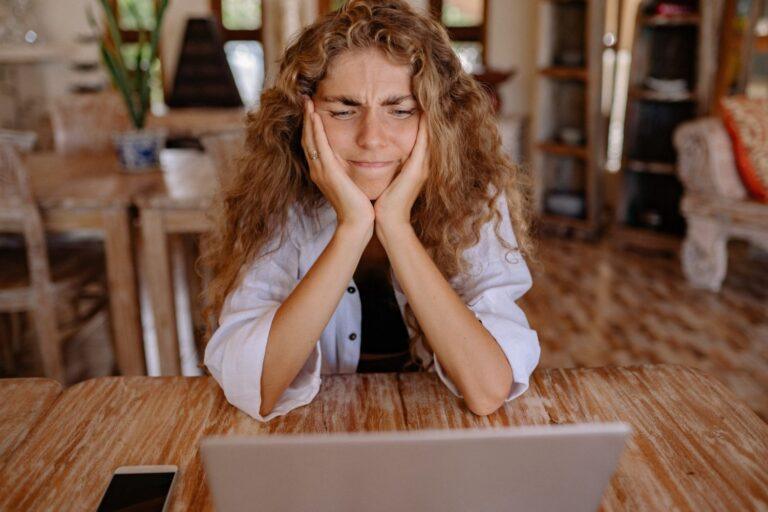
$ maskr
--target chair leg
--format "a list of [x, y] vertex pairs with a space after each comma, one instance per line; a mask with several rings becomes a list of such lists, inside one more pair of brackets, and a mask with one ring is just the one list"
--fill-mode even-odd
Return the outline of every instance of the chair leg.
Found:
[[39, 354], [45, 376], [57, 380], [63, 384], [65, 381], [65, 375], [62, 352], [60, 342], [55, 307], [47, 300], [43, 300], [35, 309], [32, 313], [34, 327]]
[[682, 259], [683, 269], [687, 279], [693, 286], [718, 292], [726, 275], [727, 267], [727, 235], [726, 230], [718, 221], [703, 217], [689, 216], [687, 220], [688, 224], [686, 237], [682, 249]]
[[15, 364], [13, 352], [13, 331], [11, 323], [11, 314], [5, 313], [0, 314], [0, 350], [2, 353], [2, 364], [3, 374], [10, 376], [15, 374]]

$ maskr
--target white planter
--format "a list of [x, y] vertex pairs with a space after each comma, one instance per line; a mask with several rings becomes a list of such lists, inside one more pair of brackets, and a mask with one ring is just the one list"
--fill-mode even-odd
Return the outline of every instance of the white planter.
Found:
[[118, 158], [125, 169], [131, 171], [150, 170], [156, 168], [159, 164], [159, 157], [160, 151], [164, 148], [167, 135], [167, 131], [162, 129], [144, 129], [118, 133], [113, 135], [113, 141], [117, 152]]

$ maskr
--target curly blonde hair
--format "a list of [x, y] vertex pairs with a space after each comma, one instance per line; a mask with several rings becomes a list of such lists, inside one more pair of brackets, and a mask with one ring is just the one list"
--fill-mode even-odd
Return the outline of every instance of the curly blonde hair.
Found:
[[[413, 9], [403, 0], [351, 0], [337, 11], [328, 14], [303, 30], [285, 51], [275, 85], [262, 94], [260, 108], [247, 116], [246, 153], [237, 174], [223, 193], [215, 229], [210, 232], [203, 260], [214, 276], [207, 289], [207, 315], [210, 335], [227, 295], [237, 286], [240, 270], [255, 259], [268, 241], [284, 232], [290, 207], [297, 204], [306, 215], [315, 215], [326, 199], [311, 179], [301, 143], [303, 112], [302, 94], [312, 97], [334, 58], [346, 51], [376, 48], [396, 62], [411, 66], [413, 94], [421, 110], [429, 112], [430, 148], [430, 174], [411, 211], [411, 222], [418, 237], [447, 280], [469, 268], [461, 252], [479, 242], [481, 226], [494, 219], [496, 235], [506, 249], [530, 255], [532, 247], [528, 219], [528, 187], [523, 185], [523, 173], [504, 156], [489, 95], [462, 68], [442, 25]], [[518, 247], [512, 247], [499, 234], [501, 215], [493, 206], [501, 193], [505, 193]], [[411, 340], [411, 351], [417, 361], [413, 343], [423, 334], [409, 305], [404, 318], [416, 334]]]

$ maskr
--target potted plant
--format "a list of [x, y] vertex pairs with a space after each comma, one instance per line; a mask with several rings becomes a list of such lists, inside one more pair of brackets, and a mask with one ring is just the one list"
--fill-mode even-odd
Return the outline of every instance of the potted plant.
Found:
[[[170, 0], [160, 0], [157, 5], [155, 26], [150, 29], [143, 23], [139, 23], [139, 40], [135, 58], [130, 63], [124, 54], [124, 45], [121, 37], [114, 5], [110, 0], [99, 0], [106, 20], [107, 30], [100, 29], [93, 12], [88, 10], [89, 22], [96, 32], [100, 45], [100, 55], [114, 85], [124, 102], [134, 129], [128, 132], [116, 133], [113, 138], [120, 161], [127, 169], [139, 169], [153, 167], [159, 163], [159, 151], [164, 147], [167, 131], [159, 129], [148, 129], [145, 124], [150, 110], [150, 81], [152, 65], [156, 61], [162, 21]], [[140, 22], [141, 16], [134, 2], [129, 0], [125, 5], [134, 19]]]

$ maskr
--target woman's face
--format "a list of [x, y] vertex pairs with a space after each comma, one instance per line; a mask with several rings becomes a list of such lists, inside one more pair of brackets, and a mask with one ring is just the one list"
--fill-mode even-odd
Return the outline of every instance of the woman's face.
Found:
[[319, 83], [313, 99], [316, 111], [320, 114], [330, 146], [348, 164], [350, 179], [372, 200], [377, 199], [391, 182], [412, 150], [417, 136], [420, 113], [412, 93], [410, 66], [393, 63], [378, 49], [348, 51], [336, 57], [330, 64], [325, 78]]

